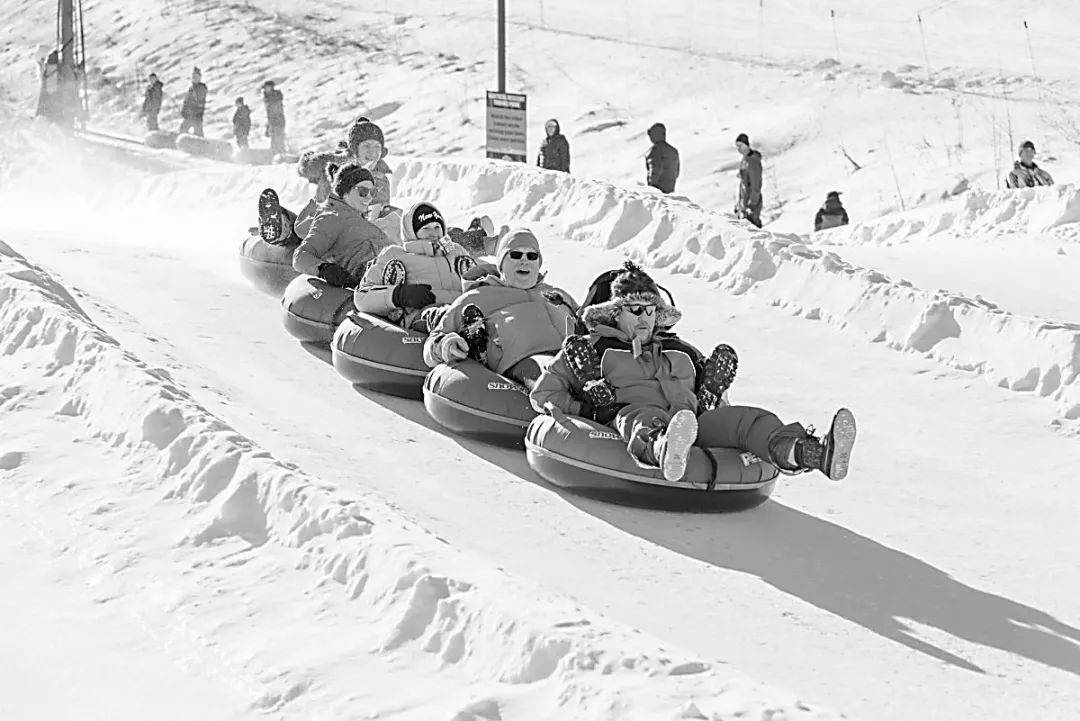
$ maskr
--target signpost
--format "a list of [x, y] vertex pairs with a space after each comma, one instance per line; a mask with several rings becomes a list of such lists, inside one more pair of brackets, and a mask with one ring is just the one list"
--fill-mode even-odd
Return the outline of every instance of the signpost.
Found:
[[501, 92], [487, 91], [486, 134], [486, 154], [487, 158], [526, 163], [526, 95]]

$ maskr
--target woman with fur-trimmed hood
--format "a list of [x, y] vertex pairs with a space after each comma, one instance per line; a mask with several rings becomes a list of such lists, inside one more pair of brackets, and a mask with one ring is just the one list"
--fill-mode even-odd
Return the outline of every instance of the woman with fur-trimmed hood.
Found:
[[626, 442], [629, 455], [645, 467], [660, 468], [668, 481], [682, 480], [690, 448], [695, 444], [705, 448], [737, 448], [767, 459], [785, 471], [819, 470], [837, 481], [845, 476], [856, 432], [852, 412], [842, 409], [835, 415], [830, 433], [820, 441], [798, 424], [784, 425], [773, 413], [759, 408], [726, 406], [722, 398], [735, 376], [738, 360], [732, 347], [718, 344], [708, 359], [670, 330], [681, 319], [681, 312], [666, 301], [654, 280], [629, 260], [611, 281], [608, 299], [583, 308], [580, 315], [588, 334], [570, 336], [531, 390], [530, 402], [537, 411], [586, 417], [614, 427]]

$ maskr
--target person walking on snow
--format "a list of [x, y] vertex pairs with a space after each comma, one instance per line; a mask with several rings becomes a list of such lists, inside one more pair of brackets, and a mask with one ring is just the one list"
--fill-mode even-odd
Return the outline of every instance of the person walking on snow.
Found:
[[196, 66], [192, 73], [192, 81], [187, 91], [181, 110], [182, 123], [178, 132], [182, 134], [190, 130], [196, 136], [203, 137], [203, 121], [208, 90], [207, 86], [201, 82], [201, 70]]
[[1007, 177], [1005, 187], [1014, 189], [1027, 187], [1046, 186], [1052, 186], [1054, 182], [1050, 174], [1035, 164], [1034, 157], [1036, 152], [1034, 142], [1027, 140], [1020, 145], [1019, 152], [1019, 160], [1014, 162], [1014, 167]]
[[249, 147], [249, 136], [251, 125], [251, 116], [250, 107], [246, 105], [243, 97], [237, 97], [235, 104], [235, 110], [232, 119], [233, 131], [236, 142], [238, 148], [245, 149]]
[[155, 131], [159, 130], [158, 117], [162, 104], [163, 96], [163, 84], [154, 72], [148, 76], [149, 83], [146, 89], [140, 113], [146, 120], [148, 131]]
[[262, 87], [262, 93], [267, 115], [267, 125], [266, 134], [270, 139], [270, 148], [273, 153], [285, 153], [285, 118], [282, 92], [276, 88], [274, 80], [267, 80]]
[[568, 140], [561, 132], [558, 120], [553, 118], [548, 120], [545, 124], [545, 131], [546, 135], [540, 147], [537, 164], [541, 168], [560, 171], [569, 173], [570, 168], [570, 152]]
[[647, 134], [652, 144], [645, 158], [647, 175], [646, 180], [647, 185], [654, 187], [665, 193], [670, 193], [674, 192], [676, 181], [680, 173], [680, 158], [677, 149], [666, 141], [666, 126], [662, 123], [655, 123], [648, 129]]
[[736, 216], [744, 218], [759, 229], [763, 226], [760, 216], [763, 205], [762, 188], [762, 155], [757, 151], [752, 149], [747, 134], [741, 132], [736, 139], [735, 144], [742, 157], [739, 169], [739, 178], [740, 182], [738, 199], [735, 209]]
[[827, 195], [823, 206], [819, 208], [815, 216], [814, 223], [814, 230], [817, 231], [847, 225], [849, 222], [848, 214], [840, 202], [840, 191], [830, 191]]

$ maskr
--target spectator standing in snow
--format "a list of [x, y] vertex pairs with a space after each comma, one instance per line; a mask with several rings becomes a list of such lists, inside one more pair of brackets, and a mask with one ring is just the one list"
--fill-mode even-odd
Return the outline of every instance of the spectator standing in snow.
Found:
[[1020, 145], [1019, 154], [1020, 160], [1014, 162], [1014, 167], [1007, 177], [1006, 182], [1006, 188], [1018, 188], [1042, 186], [1052, 186], [1054, 182], [1050, 174], [1036, 165], [1034, 159], [1036, 150], [1033, 141], [1027, 140]]
[[664, 193], [674, 193], [675, 184], [680, 172], [680, 160], [678, 150], [666, 141], [666, 126], [662, 123], [655, 123], [648, 129], [647, 133], [652, 145], [645, 156], [647, 174], [646, 183]]
[[557, 119], [549, 119], [545, 124], [545, 130], [546, 136], [541, 145], [536, 165], [545, 169], [569, 172], [570, 166], [570, 151], [568, 141], [565, 136], [561, 134], [559, 123]]
[[158, 116], [161, 108], [163, 96], [163, 84], [154, 72], [148, 76], [149, 83], [146, 89], [140, 113], [146, 120], [148, 131], [155, 131], [159, 129], [158, 120]]
[[248, 139], [251, 126], [251, 116], [250, 107], [246, 105], [243, 97], [237, 97], [235, 104], [235, 109], [232, 121], [234, 135], [238, 148], [245, 149], [249, 147], [249, 143]]
[[201, 70], [196, 66], [192, 73], [192, 81], [185, 96], [181, 111], [182, 122], [178, 132], [182, 134], [191, 131], [195, 136], [203, 137], [203, 121], [208, 90], [207, 86], [201, 82]]
[[840, 192], [836, 191], [832, 191], [827, 194], [826, 199], [822, 207], [818, 209], [814, 221], [814, 230], [817, 231], [847, 225], [849, 222], [848, 214], [842, 205], [840, 199]]
[[270, 148], [275, 153], [285, 153], [285, 117], [283, 103], [283, 95], [281, 91], [276, 89], [274, 80], [268, 80], [263, 84], [262, 93], [267, 115], [267, 127], [266, 134], [270, 139]]
[[759, 152], [751, 148], [748, 136], [744, 133], [740, 133], [737, 137], [735, 143], [738, 150], [743, 157], [739, 169], [739, 176], [740, 182], [738, 200], [735, 209], [735, 214], [745, 219], [758, 228], [762, 227], [760, 216], [763, 205], [762, 188], [762, 158]]

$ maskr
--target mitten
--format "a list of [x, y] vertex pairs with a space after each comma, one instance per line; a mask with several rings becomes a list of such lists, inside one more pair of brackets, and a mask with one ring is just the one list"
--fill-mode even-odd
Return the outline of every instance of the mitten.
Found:
[[401, 308], [423, 308], [436, 303], [436, 298], [429, 284], [412, 284], [404, 283], [396, 286], [392, 293], [392, 301], [395, 306]]

